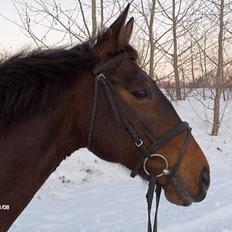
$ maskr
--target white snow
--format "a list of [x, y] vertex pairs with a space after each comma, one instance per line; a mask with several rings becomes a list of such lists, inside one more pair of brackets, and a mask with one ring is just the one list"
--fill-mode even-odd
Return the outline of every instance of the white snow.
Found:
[[[138, 178], [133, 179], [129, 177], [129, 171], [118, 165], [105, 162], [90, 153], [85, 149], [81, 149], [65, 160], [55, 172], [50, 177], [36, 195], [32, 201], [12, 226], [9, 232], [137, 232], [146, 231], [147, 225], [147, 218], [145, 194], [147, 189], [147, 184]], [[232, 232], [232, 173], [231, 169], [232, 165], [232, 110], [231, 103], [227, 106], [223, 123], [218, 137], [208, 136], [211, 128], [209, 123], [200, 119], [205, 119], [206, 114], [211, 117], [209, 110], [204, 110], [201, 103], [191, 97], [190, 99], [174, 105], [181, 117], [190, 123], [193, 129], [192, 132], [206, 154], [211, 167], [211, 185], [206, 199], [200, 203], [194, 204], [190, 207], [183, 207], [172, 205], [162, 196], [159, 212], [159, 223], [158, 227], [160, 232]]]

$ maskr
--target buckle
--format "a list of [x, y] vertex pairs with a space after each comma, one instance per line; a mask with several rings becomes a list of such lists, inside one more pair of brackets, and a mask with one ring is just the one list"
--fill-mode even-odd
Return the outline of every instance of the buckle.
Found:
[[143, 140], [139, 139], [139, 140], [135, 142], [136, 147], [138, 147], [138, 148], [142, 146], [143, 144]]
[[105, 80], [106, 78], [104, 74], [101, 73], [96, 77], [98, 81]]

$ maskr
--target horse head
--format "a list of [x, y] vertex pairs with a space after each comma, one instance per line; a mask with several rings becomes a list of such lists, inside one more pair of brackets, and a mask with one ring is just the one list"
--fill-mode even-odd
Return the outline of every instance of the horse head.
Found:
[[93, 71], [94, 77], [91, 82], [95, 82], [95, 93], [92, 104], [93, 109], [91, 125], [89, 131], [89, 149], [100, 157], [108, 161], [120, 163], [133, 171], [132, 175], [138, 174], [144, 178], [148, 176], [155, 175], [159, 184], [164, 188], [166, 197], [169, 201], [178, 205], [189, 205], [193, 202], [197, 202], [203, 200], [209, 186], [209, 166], [205, 156], [195, 139], [191, 134], [191, 129], [186, 122], [182, 121], [170, 102], [162, 92], [154, 81], [139, 66], [137, 62], [137, 51], [129, 44], [133, 29], [134, 18], [130, 18], [125, 24], [129, 8], [129, 4], [114, 23], [100, 35], [94, 45], [98, 58], [97, 65]]

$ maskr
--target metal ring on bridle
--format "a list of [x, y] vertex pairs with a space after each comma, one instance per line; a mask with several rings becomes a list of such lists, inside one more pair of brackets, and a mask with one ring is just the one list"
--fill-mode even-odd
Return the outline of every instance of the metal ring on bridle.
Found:
[[149, 158], [154, 157], [158, 157], [162, 159], [165, 163], [165, 167], [160, 174], [156, 175], [157, 178], [165, 175], [169, 175], [170, 174], [169, 167], [167, 159], [163, 156], [159, 154], [151, 154], [149, 157], [144, 160], [143, 167], [144, 171], [147, 175], [151, 175], [150, 174], [146, 168], [146, 164]]

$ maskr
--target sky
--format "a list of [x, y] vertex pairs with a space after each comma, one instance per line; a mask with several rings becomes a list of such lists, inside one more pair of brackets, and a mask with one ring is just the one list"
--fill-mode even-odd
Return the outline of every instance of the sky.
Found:
[[0, 26], [1, 30], [0, 43], [0, 50], [17, 50], [24, 46], [31, 46], [32, 44], [30, 41], [30, 39], [26, 37], [18, 27], [14, 24], [3, 18], [1, 15], [3, 15], [14, 21], [14, 19], [17, 23], [18, 19], [17, 14], [13, 4], [11, 0], [0, 0]]
[[[13, 22], [21, 24], [21, 22], [16, 9], [13, 3], [17, 0], [0, 0], [0, 26], [1, 30], [0, 41], [0, 53], [11, 55], [20, 50], [27, 48], [37, 48], [36, 44], [30, 36], [23, 33], [23, 31], [16, 25]], [[66, 46], [73, 45], [80, 42], [74, 37], [70, 40], [69, 34], [66, 34], [62, 32], [57, 32], [57, 30], [53, 30], [48, 34], [44, 33], [48, 30], [45, 27], [39, 26], [41, 22], [45, 25], [49, 25], [46, 19], [43, 14], [39, 14], [35, 17], [39, 24], [33, 24], [33, 30], [40, 39], [45, 34], [46, 34], [46, 46], [47, 45], [50, 47]], [[117, 17], [119, 13], [117, 8], [109, 7], [110, 1], [105, 1], [104, 16], [107, 26]], [[61, 6], [64, 11], [68, 10], [68, 12], [76, 9], [77, 0], [55, 0]], [[80, 12], [79, 6], [78, 8], [72, 16], [78, 24], [79, 27], [82, 27], [83, 21]], [[83, 1], [83, 5], [88, 26], [91, 30], [91, 17], [87, 17], [88, 11], [89, 10], [88, 3], [90, 0]], [[33, 7], [37, 7], [35, 1], [36, 0], [18, 0], [20, 2], [25, 2]], [[71, 23], [71, 29], [75, 33], [81, 30], [75, 25]], [[121, 0], [121, 5], [126, 5], [127, 1]], [[134, 15], [133, 8], [130, 14]], [[165, 63], [165, 70], [169, 70], [166, 65]], [[59, 29], [59, 26], [54, 26]], [[48, 2], [51, 0], [45, 0]], [[4, 18], [6, 16], [8, 20]], [[163, 70], [163, 68], [160, 69]]]
[[[6, 17], [12, 21], [17, 23], [20, 24], [21, 22], [17, 13], [17, 11], [15, 7], [14, 8], [13, 0], [0, 0], [0, 26], [1, 30], [0, 41], [0, 51], [5, 50], [11, 52], [12, 50], [12, 52], [25, 48], [31, 47], [35, 47], [35, 44], [30, 37], [25, 35], [21, 29], [16, 25], [5, 18]], [[73, 0], [66, 0], [64, 1], [59, 1], [64, 8], [68, 9], [72, 9], [73, 7]], [[51, 43], [61, 38], [61, 34], [57, 35], [57, 33], [51, 33], [52, 37], [47, 39], [47, 41]], [[25, 0], [25, 2], [29, 4], [29, 6], [31, 2], [33, 6], [33, 0]], [[45, 33], [43, 32], [41, 31], [41, 33]]]

